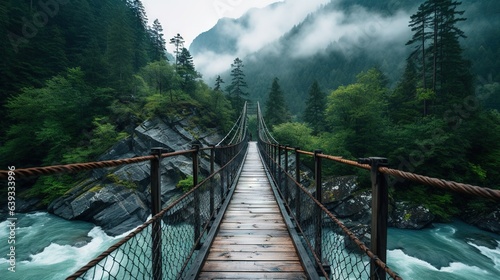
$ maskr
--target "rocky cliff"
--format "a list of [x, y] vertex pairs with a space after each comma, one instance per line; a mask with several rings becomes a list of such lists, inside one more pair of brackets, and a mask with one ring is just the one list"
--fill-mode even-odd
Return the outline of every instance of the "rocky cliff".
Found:
[[[92, 172], [90, 178], [83, 181], [73, 188], [64, 196], [52, 202], [48, 207], [48, 211], [54, 214], [70, 220], [74, 219], [88, 221], [102, 227], [105, 232], [110, 235], [117, 235], [132, 229], [145, 221], [150, 214], [150, 194], [149, 161], [107, 169], [99, 169]], [[136, 128], [132, 136], [116, 144], [105, 154], [101, 156], [98, 160], [110, 160], [149, 155], [152, 147], [162, 147], [166, 152], [170, 152], [190, 149], [193, 144], [211, 145], [217, 143], [222, 137], [215, 131], [208, 131], [192, 125], [189, 116], [183, 119], [173, 120], [154, 119], [146, 121]], [[181, 194], [180, 190], [175, 187], [178, 181], [192, 175], [192, 159], [185, 156], [176, 156], [161, 160], [162, 202], [166, 205]], [[209, 164], [204, 158], [200, 157], [200, 173], [208, 174]]]

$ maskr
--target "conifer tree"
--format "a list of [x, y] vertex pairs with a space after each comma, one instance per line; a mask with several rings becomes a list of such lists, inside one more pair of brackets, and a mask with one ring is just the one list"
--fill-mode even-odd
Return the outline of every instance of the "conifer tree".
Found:
[[457, 23], [466, 20], [460, 16], [465, 12], [456, 10], [461, 3], [454, 0], [426, 0], [419, 8], [416, 14], [412, 15], [410, 25], [415, 33], [407, 45], [415, 45], [416, 50], [410, 55], [420, 73], [421, 81], [417, 86], [417, 98], [424, 102], [424, 115], [430, 111], [427, 102], [434, 99], [434, 113], [442, 110], [473, 92], [472, 85], [472, 77], [470, 73], [470, 63], [462, 57], [462, 50], [459, 40], [466, 37], [463, 31], [457, 27]]
[[267, 125], [272, 126], [277, 125], [288, 122], [292, 119], [286, 106], [285, 101], [284, 95], [280, 87], [279, 82], [279, 78], [275, 77], [272, 84], [268, 99], [266, 103], [264, 118]]
[[182, 36], [178, 33], [177, 35], [170, 39], [170, 44], [173, 44], [175, 47], [174, 53], [175, 55], [175, 62], [176, 70], [179, 62], [179, 57], [181, 54], [184, 47], [185, 40], [184, 40]]
[[166, 49], [166, 42], [164, 38], [163, 37], [163, 29], [158, 19], [156, 19], [153, 23], [152, 27], [149, 30], [150, 37], [152, 41], [152, 59], [155, 60], [161, 60], [166, 59], [165, 51]]
[[220, 75], [218, 75], [216, 79], [214, 90], [214, 91], [218, 92], [221, 91], [221, 84], [224, 83], [224, 82]]
[[313, 129], [313, 133], [317, 134], [325, 129], [325, 119], [326, 101], [326, 96], [321, 90], [317, 81], [315, 80], [312, 85], [309, 91], [309, 96], [306, 102], [306, 108], [304, 114], [304, 121]]
[[229, 94], [229, 98], [232, 104], [234, 109], [238, 110], [242, 109], [246, 100], [245, 96], [249, 96], [247, 92], [245, 92], [243, 88], [249, 87], [245, 81], [245, 75], [243, 71], [244, 64], [242, 60], [237, 57], [231, 65], [232, 68], [231, 73], [232, 81], [230, 85], [228, 86], [227, 90]]
[[189, 51], [185, 48], [183, 48], [178, 58], [178, 65], [177, 70], [180, 77], [182, 78], [181, 87], [184, 91], [190, 94], [193, 94], [196, 88], [196, 84], [195, 79], [201, 76], [196, 72], [194, 64], [193, 59]]

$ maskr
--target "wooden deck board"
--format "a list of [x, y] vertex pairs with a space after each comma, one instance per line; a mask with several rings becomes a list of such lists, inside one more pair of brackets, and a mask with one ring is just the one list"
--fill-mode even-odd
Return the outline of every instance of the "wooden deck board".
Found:
[[255, 142], [251, 142], [243, 170], [230, 203], [224, 216], [217, 235], [211, 246], [207, 259], [203, 265], [198, 279], [307, 279], [279, 208], [259, 157]]

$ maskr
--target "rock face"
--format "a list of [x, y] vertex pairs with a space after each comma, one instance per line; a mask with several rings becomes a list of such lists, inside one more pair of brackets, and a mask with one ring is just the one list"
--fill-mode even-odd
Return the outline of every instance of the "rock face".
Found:
[[461, 218], [466, 222], [470, 224], [474, 225], [481, 229], [495, 233], [500, 235], [500, 206], [498, 206], [489, 212], [485, 213], [480, 213], [468, 212], [464, 214]]
[[389, 225], [397, 228], [408, 229], [421, 229], [431, 224], [435, 217], [429, 210], [423, 206], [413, 206], [405, 202], [396, 202], [396, 206], [393, 211], [391, 217], [393, 218], [389, 220]]
[[[142, 162], [109, 169], [100, 169], [92, 171], [89, 178], [73, 188], [64, 196], [52, 202], [49, 206], [48, 211], [69, 220], [75, 219], [88, 221], [102, 227], [107, 234], [115, 236], [130, 230], [143, 223], [150, 214], [150, 171], [149, 162]], [[101, 156], [99, 160], [110, 160], [149, 155], [152, 147], [162, 147], [166, 152], [170, 152], [190, 149], [193, 144], [211, 145], [217, 143], [222, 137], [215, 131], [204, 131], [195, 127], [189, 131], [184, 127], [192, 127], [189, 122], [189, 118], [169, 122], [159, 119], [146, 121], [136, 128], [133, 136], [121, 141], [115, 145], [105, 154]], [[182, 192], [175, 187], [178, 181], [192, 175], [192, 158], [184, 156], [164, 158], [161, 162], [162, 204], [167, 205]], [[209, 163], [202, 155], [200, 161], [200, 172], [204, 175], [208, 175]]]
[[[356, 176], [346, 176], [342, 177], [329, 178], [323, 182], [323, 200], [330, 210], [347, 225], [356, 227], [363, 231], [369, 230], [371, 219], [371, 207], [372, 199], [371, 190], [362, 190], [358, 185]], [[423, 206], [414, 206], [404, 202], [397, 202], [389, 205], [389, 218], [388, 225], [394, 227], [408, 229], [420, 229], [429, 225], [434, 219], [434, 215], [432, 215], [428, 209]]]

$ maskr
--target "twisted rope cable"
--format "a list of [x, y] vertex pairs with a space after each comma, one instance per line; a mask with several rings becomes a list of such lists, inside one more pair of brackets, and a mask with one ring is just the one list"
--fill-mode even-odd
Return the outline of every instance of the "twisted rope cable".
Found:
[[[288, 173], [284, 172], [283, 168], [280, 166], [281, 171], [285, 173], [289, 180], [290, 180], [307, 196], [338, 226], [342, 229], [342, 230], [359, 248], [381, 268], [392, 278], [396, 280], [402, 280], [402, 278], [395, 272], [384, 262], [379, 259], [377, 255], [372, 252], [364, 243], [331, 212], [309, 192], [303, 185], [295, 180], [295, 178]], [[321, 265], [321, 261], [312, 248], [312, 246], [308, 240], [305, 240], [309, 247], [317, 263]], [[292, 210], [288, 213], [297, 221], [297, 220]], [[327, 275], [323, 268], [320, 265], [320, 269], [324, 275]], [[292, 209], [285, 200], [284, 201], [288, 209]], [[326, 156], [326, 157], [335, 159], [339, 159], [339, 157]], [[353, 161], [347, 161], [351, 164], [356, 163], [356, 166], [360, 165]], [[298, 228], [302, 231], [301, 225], [296, 224]], [[360, 167], [365, 168], [365, 166], [363, 165]]]
[[[151, 155], [147, 156], [144, 156], [132, 158], [105, 161], [60, 165], [41, 167], [35, 167], [31, 168], [19, 169], [14, 170], [16, 178], [30, 177], [37, 176], [46, 175], [50, 175], [62, 173], [74, 173], [83, 171], [96, 169], [103, 168], [115, 167], [123, 165], [137, 163], [147, 161], [152, 159], [156, 156]], [[192, 153], [195, 150], [187, 150], [183, 151], [168, 153], [161, 154], [161, 158], [174, 156], [184, 154]], [[8, 174], [13, 171], [0, 170], [0, 180], [5, 180], [9, 177]]]
[[425, 176], [403, 171], [389, 168], [385, 167], [380, 167], [379, 171], [385, 174], [414, 181], [420, 183], [441, 188], [444, 189], [476, 196], [495, 200], [500, 201], [500, 190], [498, 190], [461, 183]]
[[[490, 199], [500, 201], [500, 190], [477, 186], [436, 178], [426, 176], [385, 167], [379, 167], [379, 172], [395, 177], [409, 180], [431, 186], [438, 187], [443, 189], [452, 191]], [[318, 156], [327, 159], [351, 166], [369, 170], [372, 168], [367, 164], [361, 164], [355, 161], [344, 159], [342, 157], [330, 156], [331, 155], [318, 154]], [[303, 151], [298, 151], [299, 153], [313, 156], [314, 153]]]

